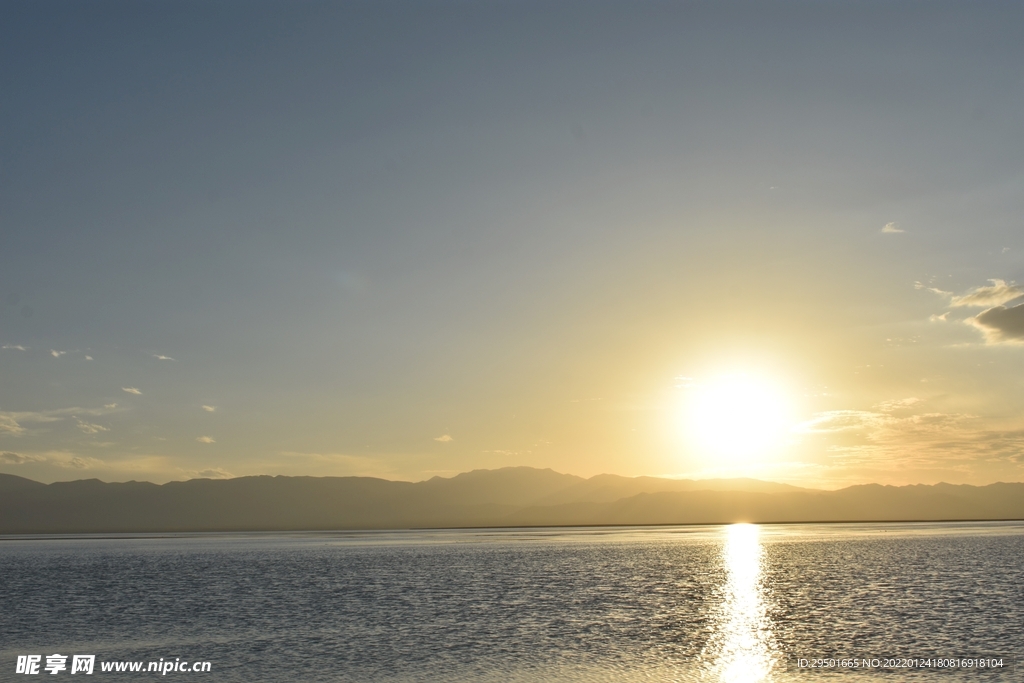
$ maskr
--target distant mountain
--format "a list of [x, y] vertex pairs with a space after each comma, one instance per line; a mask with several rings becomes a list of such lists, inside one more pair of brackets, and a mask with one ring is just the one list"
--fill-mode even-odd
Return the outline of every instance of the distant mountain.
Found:
[[802, 489], [788, 485], [743, 478], [736, 479], [680, 480], [642, 476], [633, 478], [607, 474], [601, 474], [588, 479], [578, 479], [573, 485], [558, 491], [538, 502], [549, 505], [562, 503], [585, 502], [611, 502], [643, 493], [698, 491], [739, 491], [753, 493], [776, 493], [806, 491]]
[[837, 491], [819, 491], [748, 479], [708, 480], [703, 481], [600, 475], [588, 479], [535, 468], [519, 467], [479, 471], [414, 483], [363, 477], [246, 477], [223, 480], [198, 479], [159, 485], [145, 482], [105, 483], [95, 479], [45, 484], [0, 473], [0, 534], [46, 533], [365, 529], [500, 526], [690, 524], [737, 522], [894, 521], [1024, 519], [1024, 483], [1000, 483], [982, 487], [943, 484], [895, 487], [875, 485], [854, 486]]

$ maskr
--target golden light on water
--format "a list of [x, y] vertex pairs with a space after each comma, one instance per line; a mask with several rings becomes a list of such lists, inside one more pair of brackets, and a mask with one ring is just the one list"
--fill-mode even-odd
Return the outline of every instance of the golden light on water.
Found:
[[743, 374], [730, 374], [689, 388], [684, 407], [685, 416], [684, 425], [691, 447], [703, 456], [738, 465], [768, 456], [783, 444], [792, 421], [792, 404], [785, 391], [770, 381]]
[[773, 635], [763, 586], [763, 556], [759, 527], [751, 524], [735, 524], [727, 527], [723, 555], [725, 570], [725, 580], [722, 592], [723, 596], [714, 638], [714, 678], [722, 683], [755, 683], [766, 680], [771, 672], [774, 661]]

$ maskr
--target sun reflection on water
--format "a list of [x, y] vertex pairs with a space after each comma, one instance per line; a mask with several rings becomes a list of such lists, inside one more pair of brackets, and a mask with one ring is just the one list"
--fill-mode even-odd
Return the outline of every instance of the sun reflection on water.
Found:
[[759, 527], [751, 524], [736, 524], [727, 527], [723, 555], [725, 570], [725, 580], [722, 592], [723, 597], [714, 638], [715, 654], [713, 670], [715, 679], [723, 683], [756, 683], [767, 680], [774, 666], [775, 651], [762, 574], [763, 556]]

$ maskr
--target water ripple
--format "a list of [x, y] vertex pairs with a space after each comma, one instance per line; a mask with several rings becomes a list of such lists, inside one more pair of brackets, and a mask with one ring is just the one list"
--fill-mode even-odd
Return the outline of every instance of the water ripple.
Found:
[[[276, 535], [266, 534], [74, 539], [0, 540], [0, 678], [13, 671], [15, 654], [64, 652], [96, 654], [98, 659], [141, 660], [178, 657], [212, 661], [217, 681], [698, 681], [722, 683], [829, 679], [829, 674], [801, 675], [790, 666], [795, 655], [1023, 655], [1019, 628], [1024, 621], [1024, 526], [1019, 524], [931, 525], [742, 526], [668, 529], [410, 532]], [[941, 680], [1014, 680], [1004, 672], [947, 672]], [[932, 680], [936, 673], [909, 673], [885, 680]]]

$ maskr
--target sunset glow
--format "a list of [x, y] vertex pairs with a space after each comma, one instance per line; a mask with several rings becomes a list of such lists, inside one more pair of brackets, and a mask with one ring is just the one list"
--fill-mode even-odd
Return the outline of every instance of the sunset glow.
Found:
[[[238, 6], [245, 21], [218, 4], [132, 3], [113, 1], [110, 22], [72, 2], [58, 31], [39, 7], [0, 22], [5, 97], [19, 105], [0, 111], [0, 232], [0, 472], [47, 483], [78, 479], [167, 481], [259, 475], [365, 476], [414, 482], [476, 470], [525, 466], [584, 476], [755, 477], [803, 487], [836, 488], [857, 484], [986, 484], [1024, 479], [1024, 252], [1019, 39], [1015, 9], [860, 3], [767, 4], [616, 3], [600, 12], [590, 4], [484, 3], [471, 12], [458, 3], [322, 3], [298, 12], [289, 2]], [[966, 27], [955, 41], [942, 27]]]

